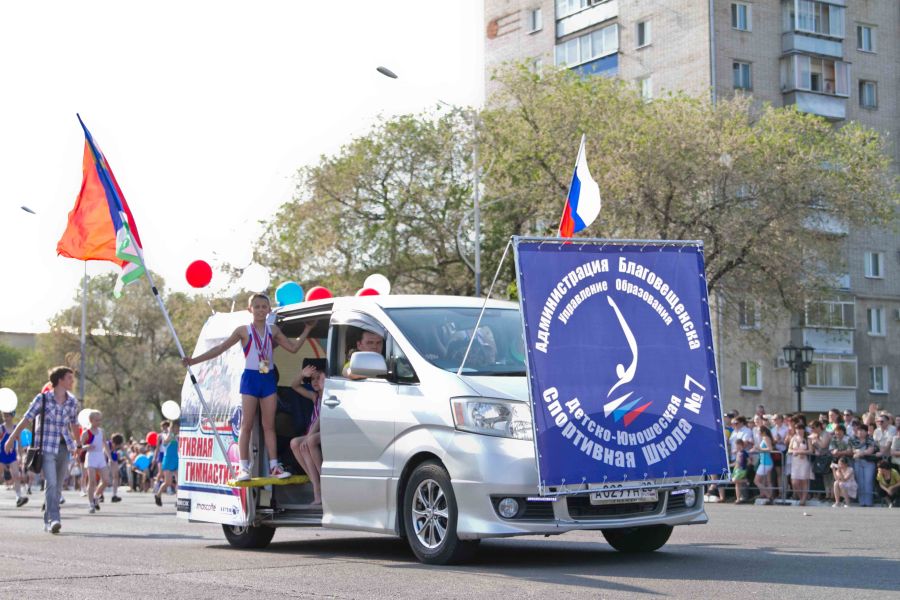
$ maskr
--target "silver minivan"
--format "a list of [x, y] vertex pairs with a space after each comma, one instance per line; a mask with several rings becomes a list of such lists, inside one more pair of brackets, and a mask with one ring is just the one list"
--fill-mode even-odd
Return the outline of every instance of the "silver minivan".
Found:
[[[190, 520], [222, 523], [228, 541], [238, 547], [265, 547], [279, 526], [319, 526], [390, 534], [405, 537], [418, 560], [437, 565], [468, 558], [483, 538], [538, 534], [553, 535], [575, 530], [600, 530], [612, 547], [630, 552], [654, 551], [666, 543], [674, 525], [706, 523], [699, 480], [689, 480], [634, 502], [611, 501], [575, 490], [551, 489], [552, 495], [540, 495], [527, 382], [522, 320], [517, 303], [450, 296], [391, 295], [387, 296], [334, 298], [278, 308], [275, 319], [288, 336], [298, 335], [308, 321], [316, 321], [309, 344], [327, 372], [320, 415], [323, 458], [321, 507], [309, 505], [309, 484], [242, 489], [240, 499], [221, 477], [200, 478], [203, 462], [226, 461], [208, 439], [214, 430], [226, 436], [235, 431], [235, 407], [241, 404], [228, 363], [239, 369], [243, 358], [236, 346], [215, 374], [200, 378], [213, 415], [203, 416], [193, 388], [186, 381], [183, 399], [182, 436], [213, 447], [206, 457], [183, 456], [180, 466], [179, 515]], [[195, 354], [217, 343], [244, 315], [213, 315], [200, 337]], [[301, 358], [280, 351], [275, 354], [282, 385], [300, 371]], [[296, 411], [283, 396], [276, 425], [282, 449]], [[376, 334], [383, 339], [383, 353], [355, 351], [364, 331]], [[253, 446], [257, 465], [265, 459], [257, 431]], [[217, 317], [224, 325], [210, 326]]]

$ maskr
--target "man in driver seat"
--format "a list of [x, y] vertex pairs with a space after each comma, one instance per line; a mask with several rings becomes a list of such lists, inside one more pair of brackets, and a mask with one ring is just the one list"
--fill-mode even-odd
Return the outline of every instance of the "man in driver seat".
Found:
[[[360, 351], [375, 352], [383, 355], [384, 347], [384, 338], [380, 335], [370, 331], [364, 330], [360, 338], [356, 343], [355, 351]], [[348, 355], [347, 360], [343, 368], [342, 375], [350, 379], [357, 380], [367, 379], [363, 376], [350, 374], [350, 355]]]

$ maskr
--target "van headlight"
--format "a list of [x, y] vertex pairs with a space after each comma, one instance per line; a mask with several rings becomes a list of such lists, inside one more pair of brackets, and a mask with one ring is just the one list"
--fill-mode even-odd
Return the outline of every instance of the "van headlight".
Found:
[[528, 403], [495, 399], [461, 397], [451, 399], [452, 409], [455, 427], [460, 430], [481, 434], [525, 440], [533, 440], [531, 411]]

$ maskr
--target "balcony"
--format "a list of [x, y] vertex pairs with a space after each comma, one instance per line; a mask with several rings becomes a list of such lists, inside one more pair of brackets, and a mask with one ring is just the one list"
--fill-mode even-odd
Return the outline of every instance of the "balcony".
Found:
[[583, 77], [598, 75], [613, 77], [618, 74], [618, 54], [612, 54], [574, 67], [572, 70]]
[[573, 14], [564, 17], [558, 20], [556, 24], [556, 35], [558, 39], [599, 23], [612, 19], [618, 16], [619, 9], [618, 4], [618, 0], [609, 0], [609, 1], [591, 6]]
[[817, 353], [852, 355], [854, 352], [854, 330], [849, 329], [816, 328], [806, 327], [802, 331], [803, 344], [814, 347]]
[[842, 120], [846, 118], [846, 98], [834, 96], [829, 96], [817, 93], [801, 91], [797, 90], [789, 93], [785, 93], [783, 97], [785, 106], [795, 105], [799, 111], [806, 113], [818, 115], [830, 120]]
[[811, 36], [803, 32], [787, 32], [782, 35], [782, 53], [799, 52], [827, 56], [839, 59], [843, 58], [843, 45], [841, 41]]

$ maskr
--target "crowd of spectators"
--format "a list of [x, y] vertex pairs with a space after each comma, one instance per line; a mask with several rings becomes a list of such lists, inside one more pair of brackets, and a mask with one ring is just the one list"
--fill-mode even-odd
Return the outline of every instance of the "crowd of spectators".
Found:
[[848, 507], [852, 502], [867, 508], [879, 503], [892, 508], [900, 505], [900, 415], [895, 416], [872, 403], [866, 412], [857, 415], [851, 410], [832, 409], [809, 422], [804, 414], [767, 414], [763, 405], [758, 406], [754, 415], [749, 419], [734, 410], [726, 414], [726, 434], [730, 462], [729, 483], [718, 482], [709, 486], [710, 500], [727, 501], [732, 495], [735, 503], [773, 504], [776, 499], [788, 499], [804, 506], [812, 498], [829, 503], [836, 507]]

